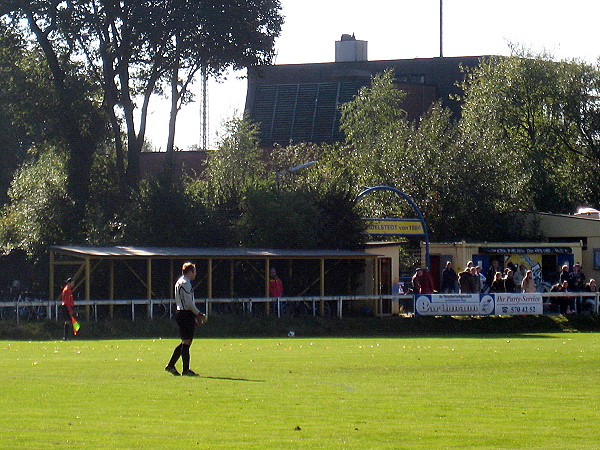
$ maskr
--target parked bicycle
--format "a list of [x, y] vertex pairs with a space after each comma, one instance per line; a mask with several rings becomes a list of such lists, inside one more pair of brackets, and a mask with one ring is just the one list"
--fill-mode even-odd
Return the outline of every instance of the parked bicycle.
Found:
[[[303, 300], [298, 301], [284, 301], [280, 302], [281, 316], [294, 317], [298, 317], [321, 316], [321, 307], [320, 302], [316, 302]], [[328, 302], [324, 302], [323, 317], [332, 317], [333, 310]]]

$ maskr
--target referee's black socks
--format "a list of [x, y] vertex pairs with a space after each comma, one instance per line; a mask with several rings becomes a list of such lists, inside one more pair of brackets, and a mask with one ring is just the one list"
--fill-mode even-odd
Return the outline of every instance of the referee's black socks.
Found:
[[191, 345], [187, 345], [182, 343], [181, 346], [181, 355], [183, 366], [183, 372], [189, 371], [190, 355], [189, 350]]
[[[183, 344], [179, 344], [179, 345], [175, 347], [174, 351], [168, 365], [170, 367], [175, 367], [175, 365], [179, 359], [182, 353], [182, 348]], [[188, 350], [189, 352], [189, 347]]]

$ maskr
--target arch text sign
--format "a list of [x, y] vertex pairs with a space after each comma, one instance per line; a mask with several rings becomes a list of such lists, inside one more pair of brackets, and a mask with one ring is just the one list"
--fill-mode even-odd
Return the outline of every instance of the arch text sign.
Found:
[[367, 225], [366, 233], [372, 235], [383, 235], [406, 236], [413, 236], [424, 235], [423, 225], [419, 219], [381, 219], [365, 218]]

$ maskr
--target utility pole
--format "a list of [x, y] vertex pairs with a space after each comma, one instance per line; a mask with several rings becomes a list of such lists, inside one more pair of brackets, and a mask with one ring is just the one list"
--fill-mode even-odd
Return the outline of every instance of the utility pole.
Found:
[[443, 57], [443, 0], [440, 0], [440, 4], [439, 17], [440, 19], [439, 24], [440, 30], [439, 28], [440, 44], [440, 57]]

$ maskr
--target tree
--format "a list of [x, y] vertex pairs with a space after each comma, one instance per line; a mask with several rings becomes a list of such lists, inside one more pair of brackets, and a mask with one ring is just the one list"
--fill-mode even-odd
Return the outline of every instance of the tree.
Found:
[[241, 213], [239, 219], [234, 225], [239, 242], [244, 246], [253, 247], [310, 249], [320, 248], [337, 249], [359, 248], [364, 241], [363, 230], [364, 226], [354, 207], [354, 196], [344, 192], [336, 192], [320, 193], [303, 186], [292, 191], [276, 192], [268, 187], [260, 187], [247, 191], [242, 200], [240, 209]]
[[124, 233], [123, 240], [131, 245], [176, 246], [211, 246], [220, 239], [218, 227], [213, 226], [210, 212], [203, 203], [196, 202], [187, 194], [185, 184], [180, 181], [174, 181], [164, 176], [141, 181], [140, 186], [132, 200], [131, 205], [124, 218]]
[[[79, 159], [73, 156], [66, 131], [63, 106], [55, 92], [52, 81], [52, 77], [42, 53], [37, 49], [30, 49], [24, 40], [0, 22], [0, 121], [3, 125], [0, 135], [0, 150], [4, 153], [1, 179], [2, 195], [6, 192], [14, 171], [19, 164], [25, 160], [27, 151], [32, 145], [43, 146], [50, 144], [56, 151], [64, 151], [73, 157], [72, 169], [69, 174], [69, 191], [74, 200], [86, 198], [87, 183], [82, 183], [87, 177], [85, 168], [81, 168], [78, 164]], [[93, 101], [94, 92], [91, 86], [73, 74], [68, 82], [73, 113], [77, 118], [78, 125], [85, 129], [86, 151], [92, 151], [97, 143], [104, 135], [103, 120], [99, 116]], [[81, 200], [80, 205], [86, 204]]]
[[198, 71], [202, 69], [205, 75], [218, 77], [229, 66], [237, 69], [270, 62], [273, 55], [274, 41], [280, 32], [282, 18], [279, 14], [280, 5], [278, 0], [253, 0], [245, 5], [227, 0], [221, 0], [206, 2], [182, 2], [178, 0], [171, 0], [168, 4], [169, 9], [178, 10], [167, 27], [171, 31], [172, 62], [168, 77], [170, 87], [171, 107], [167, 151], [173, 150], [177, 114], [182, 105], [191, 98], [188, 88]]
[[226, 202], [230, 199], [238, 199], [248, 188], [258, 185], [266, 181], [266, 166], [262, 158], [262, 151], [258, 145], [258, 131], [256, 125], [244, 119], [234, 118], [225, 123], [223, 134], [217, 146], [218, 150], [210, 154], [207, 163], [206, 171], [204, 175], [207, 183], [207, 192], [210, 197], [206, 201]]
[[74, 213], [76, 225], [83, 216], [83, 212], [89, 193], [88, 189], [91, 164], [95, 147], [103, 133], [103, 121], [98, 114], [98, 108], [94, 105], [93, 90], [78, 70], [77, 62], [68, 58], [70, 51], [65, 42], [57, 38], [56, 27], [63, 19], [57, 14], [64, 3], [47, 2], [6, 1], [0, 3], [0, 12], [16, 30], [27, 24], [30, 35], [22, 34], [25, 38], [33, 35], [48, 66], [57, 106], [56, 112], [61, 124], [61, 134], [68, 150], [69, 157], [68, 172], [68, 187], [75, 205]]
[[16, 174], [8, 194], [11, 200], [10, 204], [4, 207], [0, 224], [0, 240], [6, 252], [12, 249], [23, 249], [34, 260], [38, 260], [45, 255], [47, 246], [64, 242], [66, 225], [72, 218], [72, 200], [68, 197], [66, 159], [53, 149], [49, 148], [41, 150], [39, 156], [33, 161], [22, 166]]
[[[355, 100], [345, 105], [342, 116], [342, 126], [351, 150], [344, 154], [343, 148], [335, 157], [338, 161], [328, 162], [329, 167], [349, 167], [351, 173], [348, 180], [356, 186], [390, 185], [399, 189], [411, 197], [425, 216], [431, 237], [439, 240], [497, 238], [514, 235], [500, 218], [502, 212], [512, 208], [514, 197], [509, 185], [505, 183], [507, 172], [506, 158], [489, 153], [487, 148], [474, 145], [461, 134], [449, 110], [436, 103], [415, 123], [408, 123], [401, 108], [402, 94], [398, 92], [390, 72], [373, 78], [371, 87], [362, 90]], [[383, 192], [360, 201], [359, 205], [364, 215], [374, 217], [414, 217], [414, 212], [406, 202], [398, 202], [397, 197]]]
[[[45, 54], [65, 116], [66, 125], [75, 161], [91, 164], [90, 149], [84, 146], [83, 127], [77, 127], [68, 87], [66, 64], [79, 63], [101, 87], [103, 94], [102, 103], [110, 123], [115, 144], [116, 166], [121, 182], [135, 188], [139, 175], [139, 157], [144, 141], [147, 117], [151, 96], [163, 89], [163, 83], [170, 83], [173, 103], [170, 130], [174, 133], [175, 116], [182, 101], [186, 100], [188, 83], [201, 65], [218, 74], [227, 65], [246, 65], [268, 61], [272, 55], [274, 39], [280, 32], [281, 21], [279, 0], [259, 0], [244, 2], [228, 1], [132, 0], [117, 2], [110, 0], [88, 0], [73, 2], [2, 0], [0, 4], [0, 14], [10, 16], [12, 25], [27, 37], [29, 32]], [[121, 136], [123, 122], [126, 130], [126, 152]], [[135, 101], [139, 98], [142, 105], [138, 108]], [[182, 79], [180, 72], [188, 73]]]
[[362, 88], [354, 100], [343, 105], [340, 122], [340, 128], [345, 134], [346, 142], [352, 150], [347, 156], [348, 162], [360, 166], [359, 175], [357, 181], [360, 185], [387, 184], [393, 184], [396, 178], [393, 174], [395, 170], [393, 158], [388, 152], [394, 152], [398, 145], [406, 141], [411, 125], [406, 119], [406, 113], [401, 107], [406, 94], [395, 86], [393, 71], [388, 70], [383, 73], [376, 75], [372, 78], [370, 86]]
[[15, 170], [25, 157], [27, 148], [30, 144], [32, 139], [30, 131], [33, 123], [24, 117], [32, 110], [28, 108], [22, 108], [22, 101], [30, 90], [26, 88], [27, 84], [26, 76], [19, 63], [25, 50], [21, 40], [0, 24], [0, 153], [3, 163], [0, 169], [0, 204], [4, 204], [8, 199], [7, 192]]
[[496, 57], [482, 61], [480, 66], [467, 75], [464, 85], [464, 104], [461, 125], [461, 134], [467, 146], [484, 148], [489, 155], [513, 160], [511, 173], [507, 177], [520, 199], [514, 207], [556, 212], [571, 212], [578, 203], [596, 199], [598, 192], [598, 183], [589, 183], [590, 178], [596, 181], [600, 161], [598, 127], [600, 123], [600, 112], [597, 94], [600, 81], [598, 69], [592, 66], [574, 61], [554, 62], [549, 55], [533, 55], [521, 50], [515, 50], [515, 55], [508, 57]]

